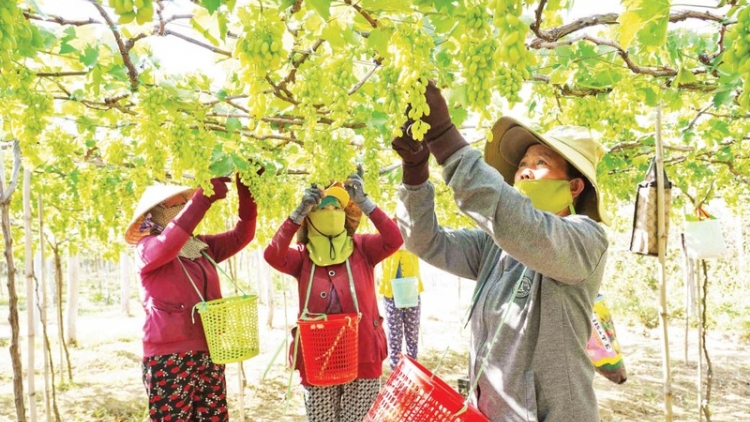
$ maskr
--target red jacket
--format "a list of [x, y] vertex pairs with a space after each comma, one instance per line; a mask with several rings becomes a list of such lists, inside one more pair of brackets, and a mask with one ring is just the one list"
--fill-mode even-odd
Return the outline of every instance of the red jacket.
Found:
[[[181, 260], [201, 294], [206, 301], [222, 298], [217, 268], [204, 256], [193, 260], [183, 258], [177, 259], [179, 252], [195, 228], [212, 204], [199, 190], [175, 219], [169, 223], [161, 234], [143, 237], [136, 247], [136, 264], [141, 282], [141, 297], [146, 316], [144, 325], [143, 348], [145, 357], [191, 351], [209, 351], [198, 310], [193, 313], [193, 308], [201, 299], [180, 265]], [[233, 230], [213, 235], [198, 235], [197, 238], [208, 244], [207, 253], [218, 263], [241, 251], [254, 238], [256, 226], [257, 208], [252, 196], [240, 194], [239, 219]]]
[[[375, 288], [374, 269], [376, 265], [399, 249], [404, 242], [397, 226], [381, 209], [377, 208], [368, 216], [380, 233], [376, 234], [357, 234], [353, 235], [354, 249], [349, 259], [359, 307], [362, 317], [359, 326], [359, 361], [358, 378], [379, 378], [382, 374], [382, 363], [387, 355], [386, 337], [382, 325], [384, 320], [379, 313]], [[300, 226], [288, 218], [281, 226], [264, 252], [265, 259], [274, 269], [297, 278], [298, 283], [299, 305], [298, 317], [302, 313], [306, 299], [312, 263], [305, 245], [299, 244], [289, 247], [293, 238]], [[307, 310], [312, 313], [325, 313], [331, 287], [335, 288], [338, 297], [341, 303], [342, 313], [356, 313], [356, 309], [350, 290], [349, 279], [345, 263], [322, 267], [316, 266]], [[300, 372], [303, 386], [308, 384], [301, 355], [298, 351], [296, 367]], [[293, 343], [290, 354], [295, 350]]]

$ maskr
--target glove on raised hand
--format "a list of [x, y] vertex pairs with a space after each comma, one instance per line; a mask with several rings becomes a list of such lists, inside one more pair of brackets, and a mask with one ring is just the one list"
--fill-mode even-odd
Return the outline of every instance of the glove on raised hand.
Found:
[[428, 148], [420, 142], [417, 142], [405, 133], [400, 137], [394, 138], [391, 143], [392, 149], [397, 152], [402, 159], [402, 182], [407, 185], [420, 185], [429, 179], [429, 156], [430, 152]]
[[226, 183], [232, 180], [228, 177], [217, 177], [211, 179], [211, 184], [213, 185], [214, 193], [211, 197], [206, 197], [202, 188], [198, 189], [182, 211], [173, 220], [175, 224], [187, 232], [191, 234], [200, 222], [210, 207], [216, 200], [225, 198], [228, 190]]
[[297, 225], [301, 225], [304, 219], [313, 208], [320, 204], [323, 194], [317, 187], [310, 187], [305, 190], [301, 202], [298, 206], [292, 213], [290, 217]]
[[364, 182], [361, 176], [355, 173], [349, 175], [344, 185], [344, 186], [352, 201], [359, 206], [363, 213], [369, 215], [375, 209], [375, 205], [367, 196], [364, 191]]
[[430, 110], [430, 115], [422, 117], [422, 120], [430, 125], [430, 128], [425, 135], [424, 141], [432, 154], [434, 155], [438, 163], [441, 164], [454, 153], [468, 144], [453, 123], [452, 123], [448, 109], [447, 104], [440, 91], [433, 81], [429, 81], [425, 93], [425, 98]]
[[[228, 190], [226, 183], [231, 182], [231, 178], [227, 177], [215, 177], [210, 180], [213, 187], [214, 194], [206, 198], [212, 203], [218, 200], [226, 198]], [[198, 192], [203, 194], [203, 190], [201, 187]]]

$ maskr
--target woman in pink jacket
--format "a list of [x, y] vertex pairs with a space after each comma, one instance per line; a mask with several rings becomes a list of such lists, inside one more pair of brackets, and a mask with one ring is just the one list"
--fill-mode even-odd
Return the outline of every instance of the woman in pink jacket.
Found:
[[203, 300], [208, 301], [222, 297], [217, 269], [208, 257], [219, 263], [236, 254], [251, 242], [255, 235], [257, 207], [248, 187], [243, 184], [237, 175], [236, 184], [239, 201], [238, 220], [233, 230], [213, 235], [193, 235], [193, 231], [214, 202], [227, 196], [229, 177], [211, 179], [214, 195], [206, 196], [202, 188], [196, 190], [182, 186], [157, 185], [148, 187], [140, 200], [125, 236], [128, 243], [136, 246], [136, 264], [141, 284], [141, 296], [145, 314], [143, 345], [143, 381], [148, 394], [150, 419], [154, 421], [228, 421], [224, 365], [212, 363], [200, 316], [192, 307]]
[[[336, 314], [360, 312], [357, 378], [347, 384], [326, 386], [310, 385], [301, 354], [297, 352], [296, 367], [299, 371], [305, 394], [306, 413], [310, 422], [334, 421], [349, 422], [361, 422], [379, 394], [383, 360], [387, 357], [386, 340], [375, 292], [374, 266], [400, 248], [403, 240], [396, 224], [365, 195], [361, 177], [352, 173], [344, 185], [347, 190], [335, 186], [325, 191], [313, 187], [306, 190], [299, 206], [281, 226], [264, 252], [265, 259], [273, 268], [297, 278], [299, 297], [299, 312], [301, 316], [307, 301], [307, 311], [314, 314]], [[353, 230], [347, 231], [345, 210], [351, 199], [372, 220], [379, 234], [354, 234]], [[292, 240], [304, 221], [307, 231], [307, 237], [291, 247]], [[352, 282], [356, 297], [350, 292]], [[351, 269], [351, 280], [346, 266]]]

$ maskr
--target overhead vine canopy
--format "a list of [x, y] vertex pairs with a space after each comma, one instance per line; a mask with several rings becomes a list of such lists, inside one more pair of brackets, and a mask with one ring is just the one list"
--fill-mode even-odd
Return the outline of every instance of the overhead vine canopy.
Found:
[[[718, 194], [739, 201], [749, 182], [750, 100], [750, 7], [746, 0], [704, 2], [699, 6], [674, 5], [668, 0], [627, 0], [611, 3], [612, 11], [585, 14], [587, 8], [570, 1], [468, 0], [161, 0], [11, 0], [0, 2], [0, 92], [1, 140], [19, 140], [25, 163], [34, 170], [36, 188], [48, 194], [56, 210], [47, 216], [55, 233], [72, 233], [107, 244], [120, 235], [141, 190], [154, 181], [202, 185], [211, 177], [238, 171], [250, 183], [267, 219], [284, 218], [296, 202], [299, 189], [313, 181], [340, 180], [362, 162], [368, 189], [381, 203], [392, 200], [399, 179], [398, 156], [390, 151], [390, 141], [404, 122], [409, 105], [415, 118], [428, 111], [421, 96], [428, 78], [436, 80], [446, 96], [456, 125], [472, 129], [470, 140], [480, 149], [495, 119], [508, 111], [541, 130], [557, 124], [578, 124], [597, 130], [610, 151], [602, 168], [601, 182], [612, 200], [627, 198], [654, 151], [654, 110], [661, 105], [668, 172], [678, 187], [699, 199]], [[267, 171], [260, 177], [254, 173], [261, 164]], [[173, 53], [163, 61], [164, 46]]]

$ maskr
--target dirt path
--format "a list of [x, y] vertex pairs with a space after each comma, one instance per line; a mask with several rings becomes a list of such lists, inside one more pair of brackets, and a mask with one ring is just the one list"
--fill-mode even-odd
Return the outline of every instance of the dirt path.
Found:
[[[64, 421], [120, 421], [139, 422], [145, 420], [145, 395], [140, 378], [140, 333], [143, 315], [134, 300], [135, 316], [123, 316], [116, 310], [81, 315], [78, 323], [80, 346], [71, 350], [74, 383], [60, 383], [59, 371], [57, 394], [59, 411]], [[276, 355], [283, 345], [286, 334], [282, 313], [276, 312], [274, 328], [261, 327], [261, 354], [243, 363], [247, 385], [241, 398], [238, 378], [239, 364], [229, 365], [227, 370], [232, 421], [240, 421], [240, 409], [244, 409], [244, 420], [258, 422], [288, 422], [305, 421], [301, 392], [295, 373], [288, 401], [286, 396], [290, 375], [283, 362], [284, 351]], [[661, 340], [659, 330], [646, 331], [617, 325], [629, 377], [624, 385], [616, 385], [597, 375], [595, 383], [603, 422], [630, 421], [664, 421]], [[461, 328], [462, 304], [466, 302], [468, 289], [439, 293], [437, 289], [428, 289], [423, 296], [422, 338], [420, 360], [429, 369], [439, 368], [436, 374], [455, 387], [466, 366], [467, 332]], [[713, 381], [710, 404], [713, 422], [750, 421], [750, 346], [717, 332], [709, 335], [709, 354], [713, 367]], [[685, 363], [684, 328], [675, 326], [670, 329], [670, 344], [674, 421], [697, 421], [696, 364], [697, 360], [696, 333], [690, 332], [689, 360]], [[10, 360], [7, 355], [0, 360], [0, 421], [15, 421]], [[38, 420], [45, 421], [42, 390], [42, 371], [37, 369]], [[10, 334], [7, 318], [0, 322], [0, 346], [7, 351]], [[41, 368], [42, 355], [36, 351], [37, 368]], [[260, 306], [260, 321], [265, 321], [265, 308]], [[7, 316], [7, 307], [0, 307], [0, 313]], [[24, 355], [27, 343], [23, 338], [22, 344]], [[59, 353], [53, 352], [58, 364]], [[25, 332], [25, 319], [20, 323]]]

